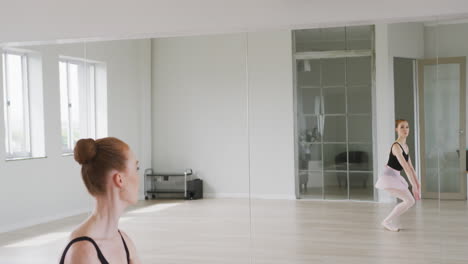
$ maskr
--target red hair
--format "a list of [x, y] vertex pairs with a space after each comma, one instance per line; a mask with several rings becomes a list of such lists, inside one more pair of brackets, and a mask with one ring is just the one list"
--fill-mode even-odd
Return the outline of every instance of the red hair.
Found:
[[404, 119], [397, 119], [395, 122], [395, 128], [398, 128], [399, 124], [403, 122], [407, 122], [408, 124], [408, 121]]
[[106, 181], [106, 174], [113, 169], [120, 171], [124, 171], [126, 168], [127, 154], [129, 147], [125, 142], [113, 137], [108, 137], [97, 140], [91, 139], [80, 139], [76, 144], [74, 151], [74, 158], [82, 166], [81, 170], [82, 178], [86, 187], [91, 195], [105, 194], [106, 190], [105, 191]]

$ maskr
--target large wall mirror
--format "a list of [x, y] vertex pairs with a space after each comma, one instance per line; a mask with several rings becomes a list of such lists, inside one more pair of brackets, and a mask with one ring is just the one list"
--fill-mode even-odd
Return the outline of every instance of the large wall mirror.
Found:
[[[80, 167], [73, 158], [75, 143], [82, 138], [117, 137], [128, 144], [139, 161], [138, 202], [121, 214], [119, 225], [135, 243], [140, 260], [144, 263], [388, 263], [463, 263], [467, 260], [468, 231], [464, 225], [468, 219], [466, 165], [466, 67], [468, 23], [464, 17], [446, 17], [385, 22], [353, 23], [324, 26], [315, 25], [268, 30], [245, 30], [231, 33], [165, 37], [155, 35], [143, 38], [103, 38], [32, 43], [2, 43], [0, 68], [2, 89], [0, 133], [0, 175], [8, 175], [6, 184], [0, 185], [0, 263], [48, 263], [58, 261], [73, 229], [94, 214], [96, 202], [88, 193], [80, 174]], [[420, 185], [421, 200], [413, 199], [412, 172], [392, 170], [399, 183], [398, 192], [379, 187], [379, 178], [391, 171], [386, 165], [392, 154], [392, 144], [398, 139]], [[402, 140], [395, 128], [395, 119], [405, 119], [410, 132]]]

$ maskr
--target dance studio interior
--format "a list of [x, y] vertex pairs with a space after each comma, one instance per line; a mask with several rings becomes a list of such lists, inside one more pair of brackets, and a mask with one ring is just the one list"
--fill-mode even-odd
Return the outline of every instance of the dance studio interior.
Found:
[[[126, 142], [138, 161], [138, 202], [129, 205], [119, 217], [118, 226], [132, 240], [141, 263], [204, 264], [232, 263], [285, 264], [335, 263], [464, 264], [468, 262], [467, 144], [467, 110], [468, 2], [455, 0], [333, 1], [215, 1], [211, 0], [189, 1], [65, 1], [1, 1], [0, 6], [0, 53], [0, 264], [58, 263], [74, 229], [93, 214], [97, 202], [83, 183], [81, 165], [74, 160], [74, 149], [78, 139], [114, 137]], [[420, 196], [409, 209], [394, 219], [398, 233], [383, 227], [382, 222], [392, 210], [404, 202], [375, 185], [388, 168], [389, 155], [395, 157], [393, 143], [401, 141], [394, 121], [401, 119], [410, 127], [401, 152], [409, 156], [420, 186]], [[411, 195], [416, 195], [407, 169], [400, 171]]]

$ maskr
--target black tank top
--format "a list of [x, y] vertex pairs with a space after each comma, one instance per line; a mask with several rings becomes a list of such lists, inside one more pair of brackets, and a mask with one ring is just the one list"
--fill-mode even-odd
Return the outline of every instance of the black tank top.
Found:
[[[391, 147], [389, 158], [387, 165], [388, 166], [394, 169], [399, 171], [403, 170], [403, 168], [399, 162], [396, 156], [392, 153], [392, 149]], [[409, 155], [406, 153], [405, 152], [404, 148], [397, 142], [396, 142], [392, 144], [392, 148], [393, 147], [394, 144], [398, 144], [401, 148], [403, 151], [403, 155], [406, 161], [410, 160], [409, 159]]]
[[[79, 237], [72, 240], [67, 246], [64, 251], [60, 261], [60, 264], [64, 264], [65, 259], [66, 255], [67, 252], [72, 245], [73, 243], [81, 241], [88, 241], [92, 243], [96, 249], [98, 258], [102, 264], [109, 264], [109, 263], [105, 258], [95, 241], [89, 237], [85, 236], [81, 237]], [[118, 231], [120, 235], [126, 252], [127, 262], [129, 264], [130, 262], [130, 257], [128, 248], [124, 239], [120, 231]]]

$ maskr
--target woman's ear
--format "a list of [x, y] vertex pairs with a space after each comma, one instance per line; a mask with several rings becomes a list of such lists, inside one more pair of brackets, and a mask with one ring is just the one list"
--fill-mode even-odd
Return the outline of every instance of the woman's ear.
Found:
[[111, 175], [112, 182], [116, 187], [121, 188], [122, 188], [124, 183], [123, 182], [123, 178], [121, 173], [115, 170], [113, 170], [111, 174], [112, 176]]

